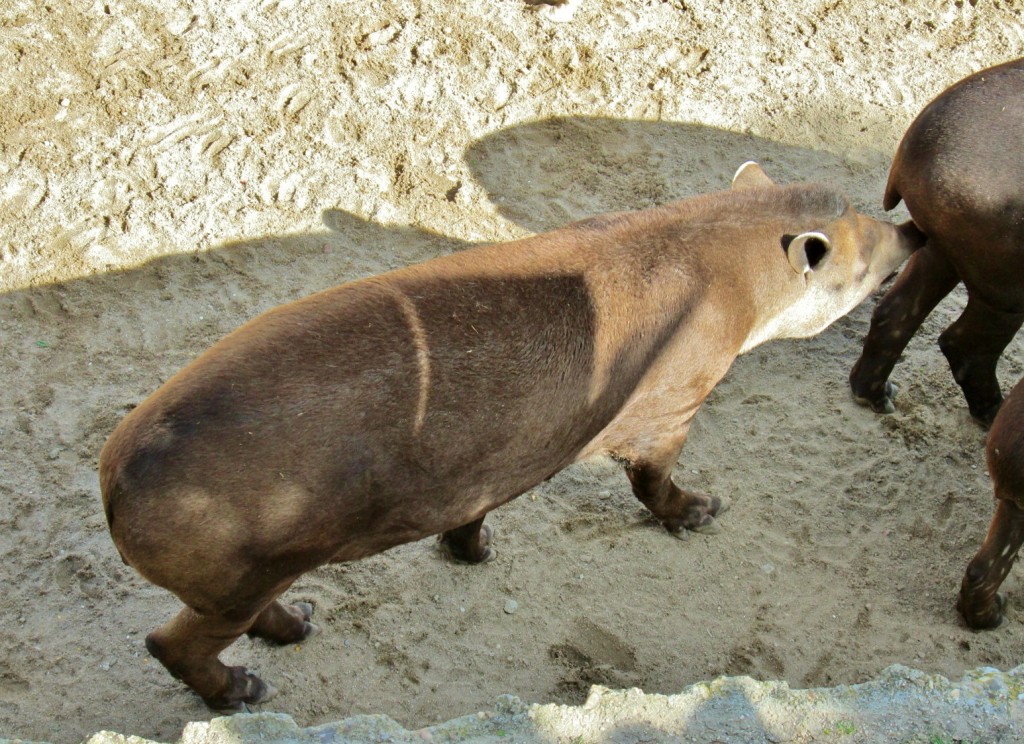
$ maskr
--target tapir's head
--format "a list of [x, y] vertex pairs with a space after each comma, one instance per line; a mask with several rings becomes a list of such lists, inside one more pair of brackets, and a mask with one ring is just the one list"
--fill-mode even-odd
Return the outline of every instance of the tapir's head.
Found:
[[[858, 305], [923, 244], [925, 237], [911, 221], [898, 226], [859, 214], [842, 198], [830, 190], [832, 208], [821, 214], [800, 215], [801, 230], [778, 235], [778, 259], [773, 259], [773, 266], [781, 267], [771, 274], [785, 286], [771, 289], [778, 294], [778, 302], [765, 303], [765, 313], [744, 345], [744, 351], [770, 338], [797, 338], [815, 335]], [[777, 188], [756, 163], [746, 163], [737, 171], [733, 181], [733, 190]]]

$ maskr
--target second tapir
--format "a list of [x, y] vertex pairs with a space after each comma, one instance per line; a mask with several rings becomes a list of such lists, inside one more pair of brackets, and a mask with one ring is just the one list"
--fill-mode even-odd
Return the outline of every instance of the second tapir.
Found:
[[874, 312], [861, 357], [849, 374], [854, 398], [879, 413], [894, 413], [896, 386], [888, 379], [903, 351], [926, 317], [962, 280], [969, 300], [960, 317], [939, 336], [939, 345], [975, 419], [987, 427], [997, 414], [1003, 398], [996, 372], [999, 357], [1024, 323], [1024, 58], [976, 72], [947, 89], [923, 109], [906, 131], [892, 164], [882, 206], [889, 211], [903, 200], [915, 223], [928, 237], [927, 244], [914, 256]]
[[695, 412], [738, 355], [769, 339], [814, 335], [859, 303], [919, 245], [922, 237], [910, 222], [900, 228], [857, 214], [839, 192], [821, 185], [775, 186], [754, 163], [738, 170], [732, 190], [642, 211], [598, 217], [513, 243], [484, 246], [338, 287], [269, 311], [222, 339], [133, 410], [114, 431], [100, 455], [100, 482], [110, 533], [124, 560], [149, 580], [177, 594], [186, 608], [147, 638], [147, 649], [215, 709], [230, 710], [266, 700], [274, 690], [243, 668], [222, 665], [217, 655], [243, 633], [287, 644], [315, 633], [309, 604], [283, 605], [276, 599], [303, 573], [329, 562], [350, 561], [438, 533], [448, 553], [474, 563], [493, 556], [484, 516], [575, 461], [606, 454], [623, 463], [635, 494], [670, 531], [714, 530], [723, 501], [677, 488], [670, 477]]

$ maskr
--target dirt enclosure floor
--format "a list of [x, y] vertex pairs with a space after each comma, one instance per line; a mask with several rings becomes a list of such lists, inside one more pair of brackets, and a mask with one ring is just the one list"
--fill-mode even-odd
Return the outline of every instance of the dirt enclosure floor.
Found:
[[[509, 239], [600, 212], [644, 207], [725, 187], [738, 164], [757, 158], [778, 181], [825, 180], [844, 187], [857, 207], [877, 217], [890, 156], [909, 121], [934, 94], [973, 71], [1024, 53], [1024, 5], [994, 0], [893, 2], [726, 0], [583, 0], [558, 9], [502, 0], [303, 3], [296, 0], [7, 0], [0, 13], [0, 735], [70, 743], [103, 728], [172, 741], [186, 722], [212, 714], [147, 655], [142, 638], [177, 610], [178, 601], [123, 566], [107, 534], [95, 476], [98, 449], [123, 415], [210, 343], [261, 311], [312, 291], [484, 242]], [[283, 650], [243, 638], [223, 655], [227, 663], [248, 665], [282, 690], [266, 708], [291, 714], [303, 727], [359, 713], [384, 712], [413, 728], [489, 707], [502, 692], [533, 702], [580, 703], [593, 683], [665, 693], [722, 674], [782, 679], [798, 687], [862, 682], [896, 661], [953, 678], [982, 664], [1007, 669], [1024, 661], [1024, 602], [1019, 575], [1006, 582], [1012, 605], [1005, 627], [985, 634], [966, 631], [952, 608], [961, 573], [983, 536], [992, 511], [981, 429], [971, 422], [934, 339], [964, 304], [959, 294], [939, 306], [897, 367], [898, 412], [881, 418], [852, 403], [845, 381], [866, 330], [874, 297], [815, 340], [770, 343], [740, 358], [698, 415], [675, 476], [686, 485], [733, 499], [720, 535], [674, 540], [646, 515], [618, 468], [599, 463], [573, 467], [491, 515], [499, 558], [482, 568], [448, 564], [428, 539], [355, 564], [325, 567], [302, 578], [286, 597], [314, 602], [322, 635]], [[1017, 339], [999, 369], [1005, 387], [1024, 375], [1024, 351]]]

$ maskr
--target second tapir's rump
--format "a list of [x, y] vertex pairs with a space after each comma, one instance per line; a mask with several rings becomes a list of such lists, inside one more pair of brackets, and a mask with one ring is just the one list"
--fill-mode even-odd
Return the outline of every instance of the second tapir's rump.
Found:
[[478, 562], [493, 557], [484, 515], [579, 459], [605, 453], [623, 462], [636, 496], [672, 531], [715, 528], [722, 501], [678, 488], [670, 477], [694, 413], [737, 355], [770, 338], [812, 336], [860, 302], [918, 246], [919, 233], [858, 215], [840, 193], [821, 185], [776, 186], [753, 163], [738, 171], [733, 189], [644, 211], [603, 216], [513, 243], [480, 247], [325, 291], [266, 313], [220, 341], [135, 409], [114, 432], [101, 454], [101, 484], [111, 533], [125, 560], [151, 581], [174, 592], [187, 606], [180, 616], [149, 636], [149, 650], [213, 706], [223, 710], [266, 698], [267, 688], [255, 676], [222, 666], [215, 655], [243, 631], [285, 642], [305, 636], [309, 609], [279, 605], [275, 600], [301, 573], [326, 562], [352, 560], [436, 533], [455, 558]]

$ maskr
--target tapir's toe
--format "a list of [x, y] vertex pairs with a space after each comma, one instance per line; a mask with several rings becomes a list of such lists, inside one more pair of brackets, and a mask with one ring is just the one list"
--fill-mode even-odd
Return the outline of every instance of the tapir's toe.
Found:
[[459, 553], [452, 549], [452, 546], [443, 541], [439, 545], [439, 549], [443, 558], [456, 563], [476, 565], [479, 564], [489, 563], [496, 559], [497, 555], [497, 551], [493, 548], [489, 546], [484, 547], [479, 557], [471, 556], [464, 553]]
[[724, 497], [710, 496], [689, 492], [683, 492], [686, 502], [682, 518], [663, 519], [663, 523], [670, 532], [678, 537], [686, 537], [679, 532], [691, 531], [709, 535], [718, 534], [722, 528], [715, 518], [729, 510], [732, 501]]
[[458, 563], [481, 564], [493, 561], [497, 555], [496, 551], [489, 545], [495, 532], [490, 525], [484, 524], [470, 525], [443, 533], [439, 537], [439, 547], [442, 557]]
[[884, 392], [881, 398], [876, 399], [865, 396], [861, 396], [854, 393], [852, 398], [857, 404], [869, 408], [876, 413], [883, 414], [892, 414], [896, 412], [894, 401], [899, 389], [897, 385], [887, 380], [884, 387]]
[[972, 418], [984, 429], [987, 430], [991, 427], [1002, 405], [1001, 399], [997, 404], [986, 407], [981, 407], [969, 406]]
[[975, 630], [992, 630], [1001, 626], [1005, 619], [1005, 611], [1008, 604], [1004, 593], [997, 593], [994, 600], [989, 607], [980, 610], [976, 607], [972, 607], [969, 598], [962, 592], [957, 601], [957, 609], [969, 627]]
[[722, 530], [721, 526], [712, 516], [708, 515], [702, 523], [688, 529], [701, 534], [712, 535], [719, 534]]
[[211, 699], [203, 699], [212, 710], [229, 715], [246, 711], [246, 705], [258, 705], [269, 701], [278, 694], [278, 689], [266, 683], [257, 676], [248, 672], [242, 667], [229, 667], [232, 677], [232, 684], [229, 690], [222, 695]]
[[731, 500], [724, 497], [710, 496], [709, 498], [711, 502], [707, 509], [707, 513], [701, 519], [699, 523], [689, 529], [692, 531], [697, 532], [702, 534], [711, 535], [719, 534], [722, 530], [721, 526], [715, 518], [727, 512], [731, 506]]
[[314, 606], [308, 602], [296, 602], [291, 606], [301, 612], [303, 621], [309, 621], [312, 617], [314, 610]]

